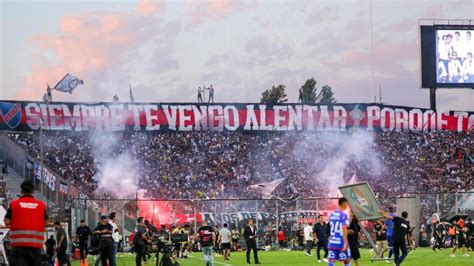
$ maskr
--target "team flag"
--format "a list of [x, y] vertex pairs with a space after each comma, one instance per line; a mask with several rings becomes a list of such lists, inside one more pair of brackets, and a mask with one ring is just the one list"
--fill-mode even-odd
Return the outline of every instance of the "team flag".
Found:
[[356, 173], [355, 170], [351, 178], [347, 184], [354, 184], [358, 182], [356, 177]]
[[280, 178], [269, 182], [265, 182], [253, 185], [248, 186], [249, 189], [252, 189], [256, 191], [261, 194], [263, 198], [271, 198], [271, 195], [276, 188], [286, 179], [284, 178]]
[[71, 95], [73, 91], [79, 84], [84, 84], [83, 80], [81, 80], [78, 78], [68, 73], [54, 86], [54, 88], [53, 89], [64, 92], [69, 92]]

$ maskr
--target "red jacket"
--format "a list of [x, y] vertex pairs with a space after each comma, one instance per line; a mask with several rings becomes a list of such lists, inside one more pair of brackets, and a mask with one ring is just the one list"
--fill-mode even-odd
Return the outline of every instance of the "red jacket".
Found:
[[5, 218], [10, 219], [10, 239], [12, 247], [29, 247], [42, 248], [44, 243], [45, 221], [47, 217], [45, 204], [31, 196], [23, 196], [18, 199], [11, 201], [9, 209]]
[[285, 241], [285, 235], [284, 230], [283, 232], [282, 230], [278, 232], [278, 241]]

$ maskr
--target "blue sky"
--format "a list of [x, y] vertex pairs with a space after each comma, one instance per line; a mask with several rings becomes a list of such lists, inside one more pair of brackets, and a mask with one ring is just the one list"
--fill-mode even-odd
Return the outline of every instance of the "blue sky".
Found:
[[[290, 102], [297, 101], [297, 91], [307, 78], [314, 77], [318, 82], [318, 87], [327, 84], [333, 87], [338, 102], [369, 102], [373, 100], [372, 83], [376, 90], [381, 86], [383, 103], [429, 107], [428, 91], [420, 89], [418, 19], [474, 19], [474, 5], [472, 0], [393, 0], [372, 0], [372, 9], [374, 56], [374, 73], [372, 81], [370, 18], [370, 0], [299, 1], [229, 1], [224, 0], [202, 1], [178, 1], [101, 1], [2, 1], [1, 6], [1, 99], [40, 99], [47, 83], [54, 85], [67, 71], [85, 80], [73, 95], [55, 93], [54, 98], [67, 101], [110, 101], [115, 93], [125, 100], [128, 96], [128, 85], [132, 84], [137, 101], [167, 101], [180, 102], [196, 100], [195, 90], [198, 86], [213, 84], [216, 89], [216, 100], [222, 102], [257, 102], [262, 91], [274, 85], [286, 84]], [[444, 90], [437, 93], [440, 108], [456, 110], [474, 110], [474, 92], [470, 90]]]

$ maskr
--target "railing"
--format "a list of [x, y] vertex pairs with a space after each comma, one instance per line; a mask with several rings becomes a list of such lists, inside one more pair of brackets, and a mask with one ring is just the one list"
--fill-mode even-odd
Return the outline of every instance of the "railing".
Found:
[[[85, 219], [90, 226], [95, 226], [100, 216], [116, 212], [121, 233], [125, 236], [134, 231], [136, 224], [136, 220], [140, 215], [159, 228], [163, 223], [167, 226], [188, 224], [194, 232], [203, 220], [207, 220], [212, 226], [217, 225], [221, 228], [226, 222], [230, 229], [236, 228], [240, 233], [249, 218], [253, 219], [258, 228], [258, 233], [261, 241], [260, 246], [266, 243], [275, 243], [276, 232], [280, 227], [284, 230], [288, 239], [298, 239], [298, 230], [302, 229], [302, 224], [314, 223], [318, 215], [322, 215], [327, 219], [329, 213], [337, 209], [337, 198], [264, 199], [242, 199], [175, 199], [96, 199], [92, 200], [75, 199], [72, 204], [72, 217], [71, 221], [73, 226], [78, 226], [81, 219]], [[442, 217], [446, 217], [450, 214], [463, 213], [474, 214], [473, 210], [466, 203], [474, 204], [474, 191], [469, 193], [435, 194], [417, 194], [409, 197], [385, 199], [386, 205], [382, 204], [382, 209], [391, 206], [398, 206], [405, 208], [410, 206], [410, 199], [415, 199], [411, 208], [406, 210], [412, 212], [409, 216], [410, 223], [416, 229], [414, 234], [417, 244], [422, 223], [426, 227], [430, 222], [431, 215], [437, 211]], [[370, 233], [373, 229], [371, 223], [364, 223]], [[398, 209], [397, 214], [406, 209]]]
[[[0, 158], [7, 164], [17, 173], [26, 180], [30, 180], [35, 182], [35, 188], [40, 199], [44, 200], [48, 205], [49, 216], [53, 219], [58, 219], [65, 222], [69, 221], [70, 215], [70, 205], [71, 199], [77, 197], [81, 189], [72, 184], [69, 180], [63, 178], [48, 167], [44, 165], [44, 170], [39, 174], [35, 174], [34, 167], [32, 164], [40, 164], [40, 159], [30, 157], [33, 161], [27, 159], [29, 154], [25, 150], [25, 149], [16, 143], [4, 133], [0, 133]], [[68, 189], [65, 194], [60, 193], [60, 183], [62, 182], [68, 184]], [[49, 179], [46, 184], [46, 174]]]

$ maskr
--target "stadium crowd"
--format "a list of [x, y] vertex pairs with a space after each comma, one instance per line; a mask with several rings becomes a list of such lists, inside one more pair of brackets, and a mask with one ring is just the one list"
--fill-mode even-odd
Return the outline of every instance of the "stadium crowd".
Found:
[[[340, 138], [343, 145], [328, 141], [328, 136], [296, 132], [280, 133], [276, 132], [256, 133], [189, 132], [183, 133], [177, 132], [154, 134], [135, 132], [107, 134], [92, 138], [88, 133], [75, 132], [71, 133], [46, 132], [44, 136], [44, 155], [46, 165], [63, 177], [93, 193], [97, 186], [94, 176], [103, 161], [127, 152], [136, 163], [141, 176], [138, 186], [146, 190], [145, 196], [155, 198], [208, 198], [257, 197], [254, 191], [247, 190], [249, 185], [282, 177], [287, 178], [275, 193], [281, 197], [324, 197], [332, 194], [326, 189], [328, 180], [320, 177], [326, 166], [343, 157], [345, 183], [354, 175], [359, 180], [368, 180], [381, 200], [413, 193], [426, 193], [470, 191], [474, 186], [472, 177], [474, 170], [473, 163], [474, 147], [471, 133], [451, 132], [434, 132], [419, 134], [400, 132], [373, 133], [373, 140], [363, 147], [362, 156], [355, 154], [344, 156], [343, 143], [348, 136], [331, 135], [330, 138]], [[39, 134], [21, 133], [9, 136], [21, 145], [34, 157], [40, 158]], [[97, 145], [107, 142], [114, 143], [97, 152]]]

